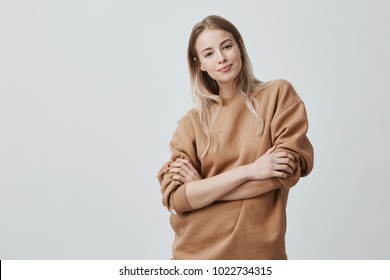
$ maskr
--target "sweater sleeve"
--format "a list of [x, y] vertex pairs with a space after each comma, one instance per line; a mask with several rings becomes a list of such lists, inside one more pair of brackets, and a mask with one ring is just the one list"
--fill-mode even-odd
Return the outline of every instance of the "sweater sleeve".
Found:
[[278, 146], [275, 152], [286, 151], [293, 155], [298, 164], [298, 168], [293, 176], [289, 176], [287, 179], [277, 178], [287, 190], [295, 185], [301, 177], [308, 175], [311, 171], [313, 167], [314, 157], [314, 153], [313, 148], [306, 134], [308, 130], [308, 123], [307, 116], [304, 104], [299, 98], [292, 87], [288, 85], [286, 94], [292, 98], [286, 98], [287, 103], [283, 104], [282, 108], [275, 116], [271, 124], [272, 142]]
[[186, 192], [186, 184], [171, 179], [173, 175], [168, 173], [169, 165], [177, 158], [185, 159], [189, 160], [198, 171], [200, 174], [200, 164], [197, 158], [196, 150], [195, 135], [192, 123], [190, 118], [187, 114], [179, 123], [178, 127], [174, 133], [169, 145], [171, 153], [170, 160], [163, 165], [157, 174], [157, 178], [160, 182], [162, 195], [163, 196], [162, 201], [163, 205], [173, 214], [180, 214], [184, 212], [193, 210], [187, 199]]

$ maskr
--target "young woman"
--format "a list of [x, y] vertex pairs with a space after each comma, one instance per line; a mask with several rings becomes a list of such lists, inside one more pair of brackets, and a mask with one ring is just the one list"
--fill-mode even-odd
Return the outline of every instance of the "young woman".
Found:
[[232, 23], [218, 16], [209, 16], [194, 26], [189, 40], [188, 51], [188, 61], [195, 107], [181, 119], [170, 143], [171, 157], [158, 173], [164, 204], [172, 214], [170, 221], [175, 234], [173, 249], [173, 259], [286, 259], [285, 243], [286, 221], [286, 206], [289, 189], [297, 183], [300, 177], [308, 175], [313, 168], [313, 149], [306, 135], [308, 124], [304, 104], [288, 81], [280, 80], [264, 83], [255, 78], [251, 66], [241, 35]]

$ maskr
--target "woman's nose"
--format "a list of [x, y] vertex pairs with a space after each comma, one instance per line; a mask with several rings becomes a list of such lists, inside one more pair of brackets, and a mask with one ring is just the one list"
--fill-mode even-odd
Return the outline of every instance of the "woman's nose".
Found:
[[220, 63], [225, 62], [226, 58], [224, 54], [221, 52], [219, 52], [217, 53], [218, 57], [218, 62]]

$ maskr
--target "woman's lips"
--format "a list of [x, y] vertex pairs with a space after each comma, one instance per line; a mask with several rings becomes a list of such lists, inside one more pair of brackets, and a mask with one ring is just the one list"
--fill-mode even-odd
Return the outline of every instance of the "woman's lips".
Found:
[[231, 69], [232, 65], [233, 64], [230, 64], [226, 66], [218, 69], [217, 71], [220, 72], [227, 72]]

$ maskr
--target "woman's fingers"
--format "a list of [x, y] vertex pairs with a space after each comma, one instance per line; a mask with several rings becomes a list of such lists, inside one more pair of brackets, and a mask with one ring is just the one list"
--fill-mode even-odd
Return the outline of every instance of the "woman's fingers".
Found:
[[279, 171], [283, 171], [288, 173], [292, 175], [294, 175], [295, 171], [294, 170], [296, 169], [292, 169], [290, 166], [283, 164], [281, 165], [279, 165], [275, 167], [275, 170]]
[[286, 179], [287, 177], [288, 179], [288, 174], [285, 173], [281, 171], [274, 171], [273, 173], [273, 177], [277, 177]]
[[183, 161], [183, 165], [182, 167], [187, 173], [188, 174], [192, 177], [195, 178], [198, 176], [198, 172], [189, 161], [185, 161], [184, 163]]
[[289, 173], [293, 175], [295, 171], [297, 166], [295, 162], [295, 161], [292, 160], [288, 158], [276, 158], [275, 161], [281, 169], [280, 170], [288, 171]]
[[193, 166], [189, 163], [190, 166], [188, 166], [186, 162], [179, 160], [178, 160], [171, 164], [172, 168], [172, 172], [177, 172], [178, 174], [181, 170], [183, 173], [182, 175], [186, 174], [191, 175], [193, 172], [190, 167], [191, 166]]
[[[278, 152], [271, 155], [274, 156], [275, 169], [273, 170], [284, 172], [282, 173], [287, 173], [293, 176], [297, 167], [297, 163], [295, 161], [295, 157], [291, 154], [287, 152], [283, 151], [284, 152]], [[278, 175], [280, 175], [279, 172]]]
[[272, 153], [276, 148], [276, 143], [275, 145], [271, 147], [271, 148], [267, 150], [265, 154], [267, 155]]
[[172, 168], [168, 171], [171, 173], [173, 173], [181, 175], [181, 176], [186, 178], [188, 177], [188, 173], [184, 170], [181, 168]]
[[283, 151], [282, 152], [278, 152], [273, 154], [275, 158], [288, 158], [294, 161], [295, 161], [295, 157], [291, 154], [287, 152]]
[[199, 175], [199, 173], [197, 169], [188, 161], [186, 165], [188, 166], [190, 170], [194, 175], [199, 177], [199, 179], [201, 179]]
[[177, 175], [172, 176], [172, 180], [178, 181], [184, 184], [185, 183], [188, 181], [182, 176], [177, 174]]
[[176, 163], [171, 165], [173, 166], [180, 169], [189, 174], [191, 173], [191, 171], [189, 167], [183, 162], [174, 162]]
[[172, 178], [172, 179], [177, 180], [183, 183], [188, 182], [193, 180], [197, 180], [201, 179], [201, 178], [198, 172], [193, 166], [190, 161], [189, 161], [185, 159], [179, 159], [181, 158], [177, 159], [171, 164], [169, 170], [167, 171], [171, 173], [175, 173], [175, 174]]
[[170, 178], [173, 180], [180, 181], [182, 183], [186, 183], [190, 181], [192, 181], [191, 177], [185, 172], [182, 170], [180, 168], [178, 172], [173, 172], [176, 170], [169, 171], [174, 175]]

